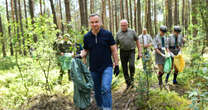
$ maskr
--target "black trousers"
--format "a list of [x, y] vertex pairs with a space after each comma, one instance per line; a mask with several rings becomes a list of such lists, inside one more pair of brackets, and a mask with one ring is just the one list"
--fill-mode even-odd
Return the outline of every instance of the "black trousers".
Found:
[[[127, 51], [123, 50], [120, 50], [120, 57], [122, 65], [122, 69], [123, 69], [124, 76], [127, 86], [131, 86], [132, 85], [134, 81], [135, 67], [135, 50], [131, 50]], [[130, 70], [130, 75], [128, 71], [128, 70]]]

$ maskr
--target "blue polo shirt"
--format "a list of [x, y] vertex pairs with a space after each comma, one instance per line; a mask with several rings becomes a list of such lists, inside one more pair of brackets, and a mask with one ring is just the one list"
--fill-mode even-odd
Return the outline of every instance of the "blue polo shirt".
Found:
[[95, 72], [102, 73], [106, 67], [111, 66], [112, 66], [112, 62], [111, 55], [112, 55], [110, 46], [114, 45], [115, 43], [115, 41], [111, 32], [108, 31], [101, 28], [99, 32], [96, 37], [90, 30], [85, 36], [84, 34], [84, 49], [88, 50], [89, 57], [90, 69], [91, 72]]

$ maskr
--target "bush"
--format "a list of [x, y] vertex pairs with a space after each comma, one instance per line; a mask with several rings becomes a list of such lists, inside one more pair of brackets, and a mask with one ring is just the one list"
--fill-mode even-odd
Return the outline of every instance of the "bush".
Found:
[[[150, 98], [145, 105], [144, 109], [145, 108], [148, 108], [152, 110], [189, 110], [188, 105], [191, 104], [191, 101], [188, 100], [183, 97], [181, 97], [175, 92], [168, 92], [163, 90], [161, 91], [158, 89], [150, 91]], [[139, 102], [139, 100], [136, 101]]]

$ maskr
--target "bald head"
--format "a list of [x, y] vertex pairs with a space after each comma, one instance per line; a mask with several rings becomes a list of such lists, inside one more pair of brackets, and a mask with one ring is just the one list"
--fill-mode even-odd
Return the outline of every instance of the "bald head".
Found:
[[144, 35], [147, 34], [147, 29], [145, 28], [143, 28], [143, 31], [142, 31]]
[[125, 19], [124, 19], [120, 21], [121, 31], [126, 32], [128, 28], [128, 21]]

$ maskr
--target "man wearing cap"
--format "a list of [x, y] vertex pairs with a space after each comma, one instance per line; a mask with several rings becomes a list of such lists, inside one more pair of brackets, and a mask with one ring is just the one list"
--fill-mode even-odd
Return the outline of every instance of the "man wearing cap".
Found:
[[156, 65], [158, 65], [159, 70], [158, 74], [158, 78], [160, 89], [164, 88], [163, 87], [163, 84], [162, 77], [164, 73], [163, 70], [165, 62], [166, 55], [164, 54], [167, 52], [169, 52], [168, 47], [168, 40], [165, 34], [166, 34], [167, 30], [167, 27], [165, 26], [161, 26], [160, 29], [160, 33], [156, 35], [156, 37], [154, 39], [153, 43], [155, 51], [155, 59]]
[[[174, 56], [179, 55], [177, 54], [181, 53], [181, 48], [183, 45], [184, 40], [182, 35], [180, 34], [181, 30], [180, 26], [174, 26], [174, 29], [173, 34], [170, 35], [168, 39], [168, 44], [170, 52], [171, 58], [172, 56], [172, 61], [174, 61]], [[175, 71], [174, 70], [173, 84], [177, 84], [177, 80], [175, 79], [177, 79], [178, 71], [174, 64], [173, 63], [174, 67]], [[165, 82], [166, 80], [166, 84], [168, 83], [168, 79], [171, 72], [167, 74], [166, 78]]]
[[[127, 85], [127, 89], [132, 86], [134, 82], [135, 66], [135, 49], [137, 46], [138, 50], [138, 57], [140, 57], [142, 56], [141, 51], [140, 44], [137, 36], [135, 31], [131, 29], [128, 28], [128, 21], [124, 19], [120, 21], [121, 30], [118, 33], [117, 31], [116, 39], [116, 43], [119, 47], [120, 45], [120, 57], [125, 80]], [[128, 69], [130, 70], [130, 74], [128, 74]]]

